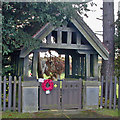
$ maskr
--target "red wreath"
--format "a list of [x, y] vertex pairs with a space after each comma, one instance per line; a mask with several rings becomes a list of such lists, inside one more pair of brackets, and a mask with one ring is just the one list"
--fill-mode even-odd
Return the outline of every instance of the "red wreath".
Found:
[[[50, 79], [46, 79], [48, 80], [44, 80], [43, 84], [42, 82], [42, 87], [43, 91], [47, 91], [47, 90], [51, 91], [53, 88], [53, 81]], [[46, 85], [48, 82], [50, 86], [48, 87], [46, 87]]]

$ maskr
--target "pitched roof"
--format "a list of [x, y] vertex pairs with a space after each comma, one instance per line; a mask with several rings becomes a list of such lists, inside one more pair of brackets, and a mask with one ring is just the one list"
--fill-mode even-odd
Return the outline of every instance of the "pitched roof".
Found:
[[[95, 34], [84, 21], [77, 13], [75, 17], [71, 19], [71, 21], [75, 26], [83, 35], [86, 39], [91, 45], [98, 53], [104, 60], [108, 60], [109, 53], [108, 51], [99, 39]], [[48, 23], [40, 29], [34, 36], [33, 34], [33, 38], [38, 38], [42, 40], [43, 39], [52, 32], [55, 28], [56, 27], [54, 27], [49, 23]], [[32, 49], [28, 49], [24, 48], [25, 49], [21, 50], [20, 57], [23, 58], [27, 55], [32, 51]]]
[[86, 39], [92, 46], [102, 57], [104, 60], [108, 60], [109, 52], [99, 39], [95, 34], [90, 28], [84, 21], [82, 17], [79, 16], [81, 15], [76, 14], [76, 17], [72, 18], [71, 21], [76, 27], [84, 36]]

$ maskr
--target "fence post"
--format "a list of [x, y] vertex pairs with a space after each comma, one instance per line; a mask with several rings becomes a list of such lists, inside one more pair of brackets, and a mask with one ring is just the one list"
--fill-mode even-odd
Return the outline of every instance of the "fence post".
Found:
[[21, 112], [21, 76], [19, 77], [18, 88], [18, 112]]
[[2, 111], [2, 79], [0, 75], [0, 111]]
[[118, 102], [118, 110], [120, 110], [120, 76], [119, 78], [119, 87], [118, 91], [119, 95]]
[[14, 76], [14, 86], [13, 99], [13, 111], [17, 110], [16, 109], [16, 76]]
[[11, 110], [11, 105], [12, 99], [11, 101], [12, 97], [12, 76], [9, 76], [9, 86], [8, 99], [8, 110]]
[[114, 86], [114, 104], [113, 109], [116, 109], [116, 87], [117, 77], [115, 75]]
[[112, 81], [113, 77], [111, 75], [110, 81], [110, 85], [109, 90], [110, 88], [109, 97], [109, 109], [111, 109], [112, 105], [112, 88], [113, 90], [112, 85]]
[[3, 111], [7, 110], [6, 109], [6, 76], [4, 76], [4, 85], [3, 98]]
[[100, 104], [100, 108], [104, 107], [103, 106], [103, 89], [104, 77], [102, 75], [101, 82], [101, 95]]
[[108, 92], [108, 80], [106, 78], [105, 90], [105, 108], [107, 108], [107, 104]]

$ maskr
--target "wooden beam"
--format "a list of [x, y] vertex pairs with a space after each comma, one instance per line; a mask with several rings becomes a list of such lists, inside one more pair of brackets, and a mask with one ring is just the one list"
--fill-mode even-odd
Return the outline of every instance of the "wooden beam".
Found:
[[81, 75], [83, 78], [84, 74], [84, 69], [85, 71], [84, 66], [84, 56], [81, 56]]
[[51, 33], [45, 38], [47, 39], [46, 43], [49, 44], [51, 43], [51, 39], [52, 33]]
[[96, 77], [98, 77], [98, 56], [99, 55], [95, 54], [93, 56], [93, 71], [94, 71], [93, 75]]
[[41, 43], [40, 46], [40, 48], [55, 48], [59, 49], [57, 48], [62, 49], [74, 49], [85, 50], [89, 50], [87, 51], [92, 50], [93, 50], [91, 46], [87, 45], [83, 45], [71, 44], [72, 45], [64, 44], [49, 44]]
[[90, 54], [86, 54], [86, 77], [90, 77]]
[[65, 77], [66, 79], [69, 75], [69, 55], [67, 54], [65, 54]]
[[77, 67], [76, 69], [77, 65], [77, 59], [76, 55], [72, 55], [72, 75], [74, 75], [78, 74], [77, 71]]
[[72, 36], [72, 32], [70, 31], [68, 32], [67, 33], [67, 44], [70, 45], [71, 44]]
[[80, 77], [81, 73], [81, 69], [80, 60], [80, 56], [78, 56], [77, 59], [77, 73]]
[[23, 75], [26, 76], [30, 76], [28, 75], [29, 67], [29, 55], [27, 55], [24, 59], [24, 71]]
[[57, 43], [60, 44], [62, 43], [62, 31], [58, 30], [57, 33]]
[[91, 54], [99, 54], [94, 50], [81, 50], [81, 49], [76, 51], [80, 54], [88, 54], [86, 53]]
[[45, 49], [47, 48], [44, 49], [43, 47], [42, 49], [38, 49], [31, 51], [34, 52], [46, 52], [50, 49]]
[[69, 27], [60, 27], [56, 29], [55, 30], [55, 31], [59, 31], [70, 32], [74, 32], [78, 31], [74, 29]]
[[23, 75], [23, 69], [24, 65], [23, 67], [24, 60], [20, 58], [19, 58], [18, 71], [18, 76], [19, 76]]
[[81, 34], [78, 32], [76, 33], [77, 37], [77, 45], [81, 45]]
[[33, 76], [36, 76], [37, 77], [38, 64], [38, 52], [34, 52], [33, 57], [33, 64], [32, 62], [33, 66], [33, 70], [32, 68], [33, 74], [32, 72]]

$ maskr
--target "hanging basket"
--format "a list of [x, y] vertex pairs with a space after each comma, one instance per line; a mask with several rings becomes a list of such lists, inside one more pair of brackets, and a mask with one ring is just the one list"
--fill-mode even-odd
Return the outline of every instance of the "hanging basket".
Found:
[[[52, 80], [50, 79], [46, 79], [48, 80], [44, 80], [43, 84], [42, 82], [42, 87], [43, 91], [49, 91], [47, 90], [51, 91], [52, 90], [54, 85]], [[49, 83], [49, 87], [45, 86], [48, 84], [46, 83]]]

